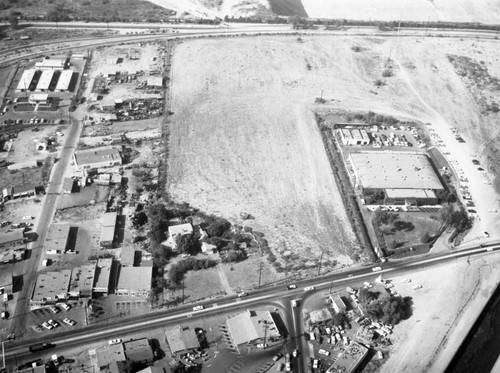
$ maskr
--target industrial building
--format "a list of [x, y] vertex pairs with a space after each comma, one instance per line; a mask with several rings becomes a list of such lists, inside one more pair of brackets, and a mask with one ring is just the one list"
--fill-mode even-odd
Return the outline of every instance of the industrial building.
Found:
[[60, 75], [57, 84], [55, 88], [55, 92], [67, 92], [69, 89], [73, 75], [73, 70], [63, 70]]
[[368, 145], [369, 145], [371, 141], [369, 136], [366, 130], [362, 129], [355, 129], [343, 128], [338, 130], [339, 135], [340, 135], [342, 142], [344, 146]]
[[28, 102], [33, 105], [40, 104], [47, 104], [48, 102], [48, 98], [49, 98], [48, 94], [44, 93], [40, 93], [38, 94], [30, 94], [29, 99], [28, 97]]
[[41, 70], [63, 70], [65, 67], [66, 63], [66, 59], [43, 59], [42, 61], [35, 64], [35, 68]]
[[172, 354], [183, 354], [191, 351], [200, 348], [198, 338], [194, 329], [189, 327], [182, 327], [178, 325], [178, 326], [173, 327], [166, 330], [165, 333], [166, 340], [168, 344]]
[[9, 294], [13, 293], [13, 276], [11, 272], [7, 273], [1, 273], [0, 271], [0, 295], [5, 294]]
[[163, 86], [163, 78], [160, 76], [149, 76], [147, 80], [147, 86], [153, 88], [162, 88]]
[[52, 80], [54, 77], [54, 70], [43, 70], [35, 90], [37, 92], [44, 92], [48, 91], [51, 84]]
[[118, 149], [114, 147], [102, 147], [100, 148], [96, 148], [85, 150], [75, 151], [73, 158], [78, 171], [118, 166], [122, 164], [122, 159]]
[[30, 86], [36, 73], [36, 69], [28, 69], [23, 71], [23, 73], [15, 91], [18, 92], [25, 92], [30, 90]]
[[310, 318], [311, 322], [316, 324], [317, 323], [325, 322], [331, 319], [332, 315], [329, 309], [327, 308], [323, 308], [319, 310], [314, 310], [310, 312]]
[[22, 260], [26, 257], [26, 249], [24, 248], [12, 248], [2, 251], [0, 251], [0, 264], [4, 264], [16, 262]]
[[226, 322], [231, 337], [235, 345], [239, 346], [244, 344], [265, 342], [263, 340], [270, 341], [280, 338], [280, 334], [272, 314], [266, 310], [248, 310], [228, 319]]
[[71, 279], [71, 270], [63, 270], [58, 272], [45, 272], [39, 273], [32, 296], [31, 301], [32, 306], [41, 306], [67, 300], [70, 281]]
[[136, 296], [145, 298], [149, 296], [151, 290], [152, 272], [152, 267], [121, 267], [117, 287], [115, 292], [117, 295], [132, 296]]
[[91, 264], [83, 265], [79, 267], [73, 269], [68, 293], [70, 298], [74, 299], [85, 298], [91, 298], [93, 293], [94, 280], [96, 271], [96, 262]]
[[355, 341], [351, 341], [348, 347], [340, 354], [332, 365], [327, 369], [326, 373], [338, 373], [336, 372], [351, 373], [356, 371], [356, 370], [368, 354], [369, 350], [364, 346], [360, 344]]
[[127, 360], [132, 361], [138, 363], [144, 363], [148, 364], [153, 362], [154, 357], [152, 349], [147, 338], [141, 338], [143, 339], [132, 340], [123, 343], [124, 352]]
[[44, 251], [50, 254], [53, 253], [59, 253], [74, 252], [75, 248], [76, 239], [78, 228], [75, 226], [71, 233], [71, 225], [63, 224], [52, 224], [49, 228], [44, 245]]
[[0, 233], [0, 249], [9, 249], [18, 247], [24, 245], [24, 234], [22, 229], [15, 229], [10, 232], [6, 232]]
[[329, 296], [330, 301], [333, 309], [334, 309], [336, 313], [342, 313], [346, 312], [347, 308], [346, 304], [338, 294], [334, 294]]
[[437, 192], [444, 190], [443, 185], [430, 160], [426, 154], [410, 152], [371, 152], [355, 152], [349, 156], [355, 177], [356, 186], [365, 194], [384, 193], [386, 204], [427, 205], [438, 203]]
[[113, 265], [113, 260], [109, 258], [104, 258], [98, 260], [94, 277], [94, 282], [93, 293], [99, 294], [105, 296], [109, 295], [110, 289], [110, 283], [111, 273]]
[[110, 247], [113, 245], [115, 233], [116, 222], [117, 216], [117, 212], [109, 212], [102, 215], [101, 225], [100, 246], [105, 247]]

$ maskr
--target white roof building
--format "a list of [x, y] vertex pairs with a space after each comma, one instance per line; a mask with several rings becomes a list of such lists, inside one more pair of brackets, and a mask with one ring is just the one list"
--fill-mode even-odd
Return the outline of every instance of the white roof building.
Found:
[[56, 92], [64, 92], [68, 90], [73, 74], [73, 70], [63, 70], [60, 75], [59, 78], [58, 82], [55, 89]]
[[40, 62], [35, 63], [35, 68], [38, 69], [42, 70], [49, 69], [56, 69], [63, 70], [65, 66], [65, 59], [45, 59]]
[[28, 91], [31, 83], [33, 79], [36, 72], [36, 70], [34, 69], [28, 69], [23, 72], [23, 73], [16, 89], [16, 92], [21, 92]]
[[191, 224], [189, 223], [184, 223], [186, 224], [181, 224], [173, 226], [169, 226], [168, 229], [168, 234], [169, 236], [166, 242], [166, 244], [172, 248], [172, 249], [176, 249], [176, 245], [177, 238], [178, 236], [182, 236], [190, 234], [193, 232], [193, 228]]
[[51, 82], [54, 75], [54, 70], [43, 70], [40, 78], [38, 82], [37, 86], [35, 90], [38, 92], [44, 92], [48, 90]]

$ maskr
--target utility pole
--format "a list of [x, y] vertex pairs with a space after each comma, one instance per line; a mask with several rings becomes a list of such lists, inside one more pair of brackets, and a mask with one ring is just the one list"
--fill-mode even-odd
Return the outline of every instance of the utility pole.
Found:
[[183, 277], [182, 284], [182, 303], [184, 303], [184, 287], [185, 289], [184, 283], [184, 279]]
[[261, 284], [262, 267], [262, 259], [260, 256], [259, 265], [259, 275], [258, 284], [258, 288], [260, 288]]
[[323, 249], [321, 252], [320, 260], [318, 268], [318, 276], [319, 276], [321, 271], [322, 261], [324, 253]]

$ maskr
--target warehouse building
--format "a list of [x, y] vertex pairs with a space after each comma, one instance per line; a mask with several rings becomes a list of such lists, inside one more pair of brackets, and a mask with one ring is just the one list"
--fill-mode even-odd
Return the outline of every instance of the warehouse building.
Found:
[[40, 62], [35, 63], [35, 67], [36, 69], [45, 70], [63, 70], [65, 67], [66, 63], [66, 59], [45, 59]]
[[227, 320], [226, 322], [230, 334], [233, 341], [236, 346], [253, 343], [260, 343], [265, 341], [271, 341], [280, 338], [280, 334], [272, 314], [266, 310], [248, 310]]
[[78, 171], [118, 166], [122, 164], [122, 159], [119, 152], [117, 148], [113, 147], [102, 147], [100, 148], [96, 148], [85, 150], [79, 151], [75, 151], [73, 158]]
[[30, 86], [36, 73], [36, 69], [27, 69], [26, 71], [25, 69], [18, 84], [16, 90], [16, 92], [25, 92], [30, 90]]
[[94, 283], [93, 292], [100, 295], [107, 296], [111, 292], [110, 285], [111, 272], [113, 267], [113, 260], [109, 258], [103, 258], [98, 260], [94, 277]]
[[143, 339], [131, 340], [123, 343], [124, 352], [127, 360], [138, 363], [142, 363], [149, 364], [153, 362], [154, 358], [153, 352], [151, 347], [147, 338], [141, 338]]
[[338, 294], [333, 294], [335, 295], [330, 295], [329, 297], [332, 307], [335, 311], [337, 313], [342, 313], [346, 312], [347, 308], [346, 304]]
[[117, 212], [108, 212], [103, 215], [101, 221], [101, 229], [100, 242], [100, 246], [105, 247], [112, 247], [114, 241], [116, 222], [117, 216]]
[[69, 292], [69, 297], [73, 299], [78, 299], [83, 297], [87, 298], [91, 298], [93, 293], [93, 288], [96, 269], [96, 262], [91, 264], [83, 265], [79, 267], [73, 269], [70, 283]]
[[369, 145], [371, 141], [369, 136], [366, 130], [362, 129], [355, 129], [343, 128], [338, 131], [344, 146]]
[[407, 152], [371, 152], [361, 152], [353, 153], [349, 156], [351, 161], [356, 181], [356, 186], [365, 194], [383, 193], [385, 197], [385, 204], [417, 205], [429, 205], [438, 203], [437, 193], [445, 189], [427, 154]]
[[55, 92], [67, 92], [69, 89], [73, 76], [73, 70], [66, 70], [62, 71], [59, 77], [59, 79], [55, 88]]
[[74, 252], [77, 237], [78, 227], [72, 227], [66, 224], [52, 224], [49, 228], [46, 239], [44, 244], [44, 248], [45, 252], [50, 253]]
[[11, 272], [5, 273], [0, 272], [0, 295], [3, 294], [9, 294], [13, 293], [13, 276]]
[[194, 329], [189, 327], [181, 327], [180, 325], [170, 328], [165, 331], [165, 336], [170, 349], [173, 355], [179, 354], [180, 355], [200, 348], [198, 338]]
[[11, 231], [13, 232], [4, 232], [0, 233], [0, 249], [9, 249], [18, 247], [24, 245], [24, 234], [22, 229], [15, 229]]
[[147, 80], [147, 86], [153, 88], [162, 88], [163, 86], [163, 78], [160, 76], [149, 76]]
[[116, 292], [117, 295], [128, 296], [135, 296], [145, 298], [149, 296], [151, 290], [152, 272], [152, 267], [121, 267]]
[[369, 352], [368, 348], [360, 344], [355, 341], [351, 341], [349, 345], [345, 350], [341, 352], [337, 358], [329, 368], [326, 372], [329, 373], [338, 373], [336, 372], [350, 373], [355, 372], [364, 359], [366, 358]]
[[31, 300], [32, 306], [41, 306], [67, 300], [70, 281], [71, 279], [71, 270], [63, 270], [58, 272], [43, 272], [39, 274], [36, 283]]
[[51, 84], [52, 80], [54, 77], [54, 70], [43, 70], [35, 90], [37, 92], [44, 92], [48, 91]]

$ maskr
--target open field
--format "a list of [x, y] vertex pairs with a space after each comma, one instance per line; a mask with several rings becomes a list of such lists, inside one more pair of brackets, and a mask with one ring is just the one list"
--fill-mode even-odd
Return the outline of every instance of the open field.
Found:
[[[332, 258], [343, 264], [352, 263], [349, 257], [353, 234], [346, 216], [311, 107], [314, 95], [320, 93], [319, 86], [327, 86], [326, 66], [319, 72], [307, 70], [307, 62], [327, 64], [327, 59], [317, 46], [300, 44], [293, 38], [276, 38], [265, 37], [257, 39], [195, 41], [180, 45], [174, 55], [172, 97], [173, 124], [171, 130], [168, 189], [175, 201], [188, 203], [201, 210], [238, 221], [240, 213], [247, 212], [256, 218], [245, 223], [265, 233], [270, 245], [285, 264], [316, 266], [323, 249], [326, 258]], [[306, 261], [299, 264], [297, 255]]]

